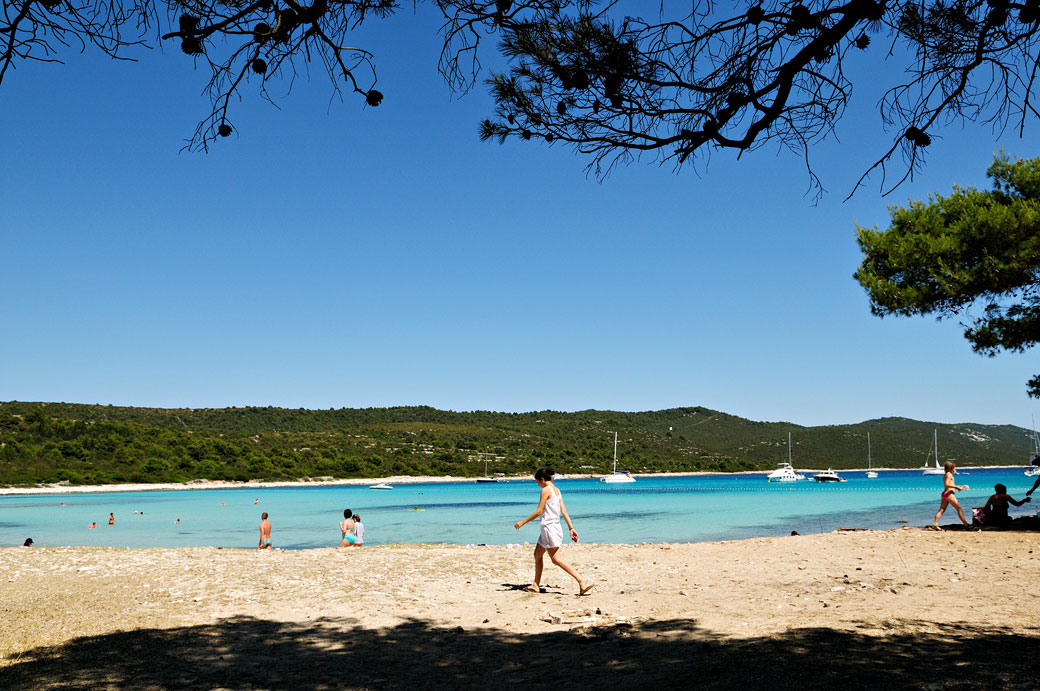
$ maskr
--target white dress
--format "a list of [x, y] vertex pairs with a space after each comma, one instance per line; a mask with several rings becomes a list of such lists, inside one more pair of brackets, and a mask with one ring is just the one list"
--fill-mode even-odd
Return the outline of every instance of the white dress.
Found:
[[561, 501], [559, 491], [554, 487], [540, 518], [540, 534], [537, 544], [547, 549], [559, 547], [563, 544], [563, 534], [560, 521], [561, 513]]

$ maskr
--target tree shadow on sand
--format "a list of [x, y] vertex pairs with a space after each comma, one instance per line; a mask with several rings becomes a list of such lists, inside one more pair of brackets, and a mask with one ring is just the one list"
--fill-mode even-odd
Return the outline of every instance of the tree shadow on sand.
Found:
[[63, 646], [32, 649], [0, 671], [0, 688], [7, 689], [266, 689], [471, 689], [574, 687], [746, 689], [1040, 689], [1040, 629], [1025, 635], [1002, 628], [928, 624], [914, 621], [891, 621], [858, 631], [806, 628], [766, 637], [724, 639], [698, 627], [694, 621], [674, 620], [519, 635], [492, 628], [471, 629], [435, 627], [429, 621], [413, 620], [390, 628], [366, 629], [347, 619], [321, 619], [307, 625], [236, 617], [210, 625], [165, 629], [144, 629], [76, 639]]

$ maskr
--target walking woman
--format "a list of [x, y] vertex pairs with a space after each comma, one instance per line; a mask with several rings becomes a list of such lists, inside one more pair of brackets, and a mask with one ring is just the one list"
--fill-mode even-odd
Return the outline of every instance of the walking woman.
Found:
[[952, 505], [955, 509], [960, 520], [965, 527], [970, 527], [971, 524], [967, 521], [957, 498], [955, 492], [971, 489], [968, 485], [956, 485], [954, 479], [955, 463], [947, 461], [944, 466], [944, 488], [941, 497], [941, 504], [939, 509], [935, 516], [931, 530], [939, 530], [939, 521], [948, 506]]
[[560, 521], [561, 515], [570, 529], [570, 537], [574, 542], [578, 542], [578, 534], [573, 525], [565, 506], [559, 489], [553, 484], [552, 479], [555, 473], [551, 468], [541, 468], [535, 474], [535, 479], [541, 489], [538, 508], [529, 516], [513, 525], [516, 530], [536, 518], [540, 518], [541, 531], [534, 551], [535, 573], [533, 583], [523, 589], [529, 592], [542, 592], [540, 583], [543, 570], [543, 557], [548, 552], [551, 561], [575, 579], [579, 587], [579, 595], [583, 595], [593, 588], [593, 584], [583, 579], [558, 553], [563, 541], [563, 535]]

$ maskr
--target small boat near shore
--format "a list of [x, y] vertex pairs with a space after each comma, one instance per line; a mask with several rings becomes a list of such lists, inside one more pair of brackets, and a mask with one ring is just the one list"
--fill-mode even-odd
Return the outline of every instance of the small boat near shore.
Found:
[[391, 485], [383, 483], [378, 484], [369, 486], [369, 489], [378, 490], [390, 490], [395, 489]]

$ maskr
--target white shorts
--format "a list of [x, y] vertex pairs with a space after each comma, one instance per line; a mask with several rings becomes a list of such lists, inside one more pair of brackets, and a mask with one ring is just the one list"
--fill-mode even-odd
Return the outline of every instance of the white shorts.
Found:
[[546, 524], [541, 524], [541, 532], [537, 544], [545, 548], [556, 548], [562, 546], [563, 542], [563, 538], [562, 527], [560, 522]]

